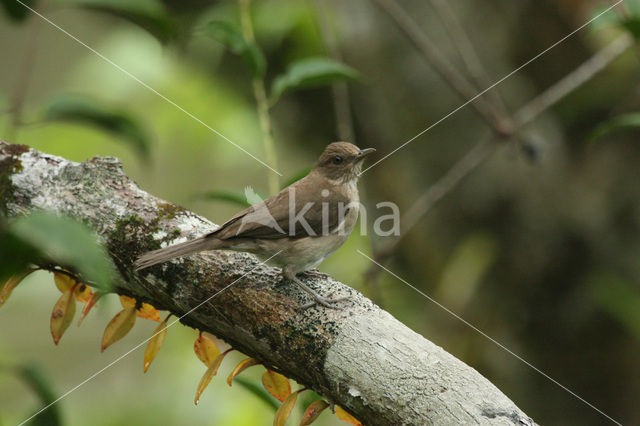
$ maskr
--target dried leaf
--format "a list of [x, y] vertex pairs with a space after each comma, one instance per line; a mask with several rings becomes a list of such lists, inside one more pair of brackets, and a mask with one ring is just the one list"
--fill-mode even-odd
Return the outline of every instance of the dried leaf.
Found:
[[215, 358], [203, 376], [198, 386], [194, 401], [196, 405], [199, 403], [199, 400], [202, 393], [216, 374], [224, 358], [228, 352], [224, 352]]
[[90, 287], [85, 284], [79, 282], [70, 276], [64, 273], [58, 272], [54, 272], [54, 281], [57, 287], [62, 293], [71, 287], [76, 286], [75, 297], [77, 301], [84, 303], [88, 303], [91, 299], [93, 295], [93, 292]]
[[75, 290], [75, 286], [66, 290], [60, 297], [54, 307], [51, 315], [50, 326], [51, 333], [55, 344], [57, 345], [65, 331], [72, 321], [76, 310], [76, 303], [74, 295]]
[[167, 322], [170, 316], [168, 315], [166, 319], [157, 327], [148, 343], [147, 347], [145, 351], [144, 358], [143, 371], [146, 373], [151, 363], [162, 346], [167, 332]]
[[268, 392], [277, 399], [282, 402], [291, 394], [291, 386], [288, 378], [274, 371], [267, 369], [262, 377], [262, 381], [263, 385]]
[[117, 314], [114, 317], [109, 323], [105, 329], [102, 340], [101, 351], [103, 351], [113, 343], [119, 340], [127, 334], [135, 324], [136, 316], [136, 312], [135, 308], [125, 308]]
[[335, 415], [341, 420], [355, 426], [364, 426], [363, 424], [350, 414], [341, 407], [336, 405], [335, 408]]
[[284, 426], [289, 417], [297, 399], [297, 397], [300, 391], [295, 392], [290, 394], [284, 401], [278, 409], [275, 415], [273, 426]]
[[258, 361], [252, 358], [247, 358], [239, 363], [233, 370], [230, 374], [227, 379], [228, 386], [232, 386], [232, 382], [234, 377], [246, 369], [252, 366], [259, 365]]
[[314, 422], [324, 409], [325, 410], [329, 405], [327, 402], [321, 399], [318, 399], [310, 404], [306, 409], [300, 422], [300, 426], [306, 426]]
[[208, 367], [220, 354], [220, 351], [216, 344], [210, 338], [205, 335], [201, 333], [198, 337], [194, 343], [194, 350], [199, 359]]
[[[157, 310], [152, 305], [145, 303], [141, 303], [140, 309], [137, 309], [136, 315], [139, 317], [156, 321], [161, 322], [162, 320]], [[136, 307], [137, 303], [136, 299], [128, 296], [121, 295], [120, 298], [121, 303], [124, 308]]]
[[27, 276], [36, 269], [30, 269], [26, 271], [12, 276], [0, 287], [0, 307], [7, 301], [11, 294], [14, 288]]
[[102, 297], [102, 293], [98, 292], [94, 292], [96, 293], [93, 293], [91, 298], [85, 305], [83, 309], [78, 322], [78, 326], [79, 326], [88, 313], [97, 302], [100, 297]]

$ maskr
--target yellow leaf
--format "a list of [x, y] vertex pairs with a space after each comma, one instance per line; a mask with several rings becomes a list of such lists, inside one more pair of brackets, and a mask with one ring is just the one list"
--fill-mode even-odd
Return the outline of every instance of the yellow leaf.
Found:
[[117, 314], [114, 317], [109, 323], [105, 329], [102, 340], [101, 351], [103, 351], [113, 343], [119, 340], [127, 334], [135, 324], [136, 316], [136, 312], [135, 308], [125, 308]]
[[119, 297], [121, 304], [123, 308], [128, 308], [135, 307], [136, 305], [136, 299], [128, 296], [122, 295], [119, 296]]
[[295, 392], [290, 394], [284, 401], [278, 409], [275, 415], [273, 426], [284, 426], [296, 402], [299, 391]]
[[215, 358], [203, 376], [198, 386], [194, 401], [196, 405], [199, 403], [199, 400], [202, 393], [216, 374], [224, 358], [228, 352], [224, 352]]
[[13, 290], [24, 278], [36, 269], [30, 269], [26, 271], [12, 276], [3, 284], [5, 285], [0, 286], [0, 307], [7, 301], [11, 294]]
[[73, 287], [76, 283], [76, 281], [68, 275], [60, 272], [54, 272], [54, 281], [56, 286], [61, 293], [63, 293], [67, 290]]
[[363, 424], [350, 414], [341, 407], [336, 405], [335, 408], [335, 415], [341, 420], [355, 426], [364, 426]]
[[234, 377], [246, 369], [250, 367], [255, 365], [259, 365], [258, 361], [252, 358], [247, 358], [239, 363], [233, 370], [230, 374], [227, 379], [228, 386], [232, 386], [232, 382]]
[[[151, 305], [147, 303], [141, 303], [140, 309], [137, 309], [136, 315], [139, 317], [156, 321], [161, 322], [162, 320], [156, 308]], [[136, 307], [137, 303], [136, 299], [128, 296], [120, 295], [120, 299], [121, 303], [124, 308]]]
[[75, 314], [76, 306], [76, 302], [74, 297], [75, 287], [71, 287], [62, 294], [55, 305], [52, 312], [50, 322], [50, 329], [55, 344], [57, 345], [65, 331], [72, 321]]
[[199, 359], [207, 366], [210, 366], [213, 361], [220, 355], [220, 351], [216, 344], [208, 337], [201, 333], [194, 343], [194, 350]]
[[76, 300], [83, 303], [88, 303], [90, 302], [92, 298], [94, 293], [93, 292], [89, 286], [83, 283], [79, 283], [79, 284], [76, 289], [75, 294]]
[[157, 327], [148, 343], [147, 347], [145, 351], [144, 358], [143, 370], [145, 373], [154, 359], [156, 355], [162, 346], [167, 332], [167, 322], [170, 316], [168, 315], [166, 319]]
[[83, 309], [78, 322], [78, 326], [79, 326], [88, 313], [97, 302], [98, 300], [102, 295], [102, 293], [96, 292], [94, 293], [93, 293], [91, 298], [85, 305]]
[[268, 392], [277, 399], [282, 402], [291, 394], [291, 386], [289, 380], [283, 375], [271, 370], [267, 369], [262, 377], [262, 381], [263, 385]]
[[305, 411], [301, 420], [300, 426], [306, 426], [314, 422], [324, 409], [326, 409], [329, 405], [327, 402], [321, 399], [318, 399], [310, 404]]
[[85, 284], [79, 282], [67, 274], [60, 272], [54, 272], [54, 281], [56, 286], [60, 291], [62, 293], [68, 289], [72, 287], [76, 286], [75, 297], [77, 301], [85, 303], [89, 302], [93, 294], [91, 288]]

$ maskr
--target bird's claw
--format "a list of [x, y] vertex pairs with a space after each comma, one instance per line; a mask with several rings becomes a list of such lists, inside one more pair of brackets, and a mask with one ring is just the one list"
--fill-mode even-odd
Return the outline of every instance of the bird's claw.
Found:
[[343, 308], [336, 306], [336, 303], [349, 299], [352, 296], [346, 296], [335, 298], [324, 297], [316, 294], [313, 296], [315, 300], [303, 305], [299, 308], [306, 309], [312, 307], [319, 304], [323, 306], [328, 308], [341, 310]]

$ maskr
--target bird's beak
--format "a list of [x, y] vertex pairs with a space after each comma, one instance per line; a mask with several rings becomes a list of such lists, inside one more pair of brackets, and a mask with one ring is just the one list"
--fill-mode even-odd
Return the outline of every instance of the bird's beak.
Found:
[[362, 159], [367, 156], [375, 152], [377, 150], [373, 148], [366, 148], [361, 150], [360, 150], [357, 156], [358, 159]]

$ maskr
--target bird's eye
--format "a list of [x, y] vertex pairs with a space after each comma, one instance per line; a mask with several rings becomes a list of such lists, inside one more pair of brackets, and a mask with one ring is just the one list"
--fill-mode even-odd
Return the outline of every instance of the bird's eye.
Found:
[[334, 164], [341, 164], [343, 162], [343, 158], [339, 155], [337, 155], [333, 157], [332, 162]]

